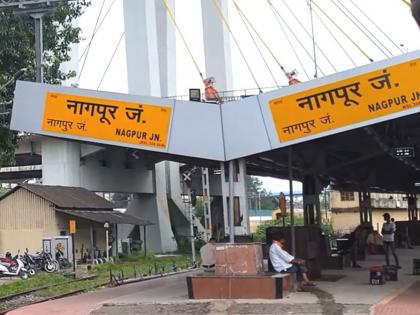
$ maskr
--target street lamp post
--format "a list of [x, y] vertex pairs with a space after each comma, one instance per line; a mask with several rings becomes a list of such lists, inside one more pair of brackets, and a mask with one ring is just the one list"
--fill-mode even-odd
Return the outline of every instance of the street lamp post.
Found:
[[56, 3], [65, 1], [67, 2], [71, 0], [9, 0], [7, 1], [0, 1], [0, 9], [6, 9], [13, 10], [13, 14], [22, 14], [31, 16], [34, 20], [35, 28], [35, 44], [36, 66], [36, 82], [43, 82], [43, 17], [53, 9], [53, 4]]

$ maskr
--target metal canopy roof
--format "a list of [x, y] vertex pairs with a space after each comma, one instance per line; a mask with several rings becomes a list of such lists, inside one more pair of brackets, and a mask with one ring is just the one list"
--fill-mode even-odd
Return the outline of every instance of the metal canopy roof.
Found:
[[331, 183], [341, 186], [409, 192], [414, 190], [414, 182], [420, 181], [420, 158], [395, 158], [390, 155], [390, 148], [400, 146], [420, 147], [418, 122], [420, 113], [420, 50], [346, 71], [233, 102], [220, 105], [79, 89], [67, 87], [17, 81], [11, 124], [11, 128], [32, 133], [110, 146], [117, 146], [132, 150], [142, 150], [147, 161], [173, 160], [191, 164], [218, 168], [221, 162], [245, 157], [249, 174], [287, 178], [287, 147], [293, 147], [293, 166], [295, 179], [302, 180], [307, 174], [320, 177], [324, 185]]
[[[325, 186], [331, 183], [345, 190], [351, 190], [366, 189], [374, 191], [411, 192], [419, 191], [419, 187], [414, 187], [414, 182], [420, 182], [420, 114], [414, 114], [385, 122], [310, 141], [292, 146], [294, 176], [296, 180], [303, 180], [304, 176], [313, 174], [319, 176]], [[249, 174], [287, 178], [288, 174], [287, 164], [288, 160], [287, 149], [280, 149], [262, 153], [247, 158], [247, 167]], [[391, 155], [392, 147], [414, 147], [417, 156], [407, 158], [398, 158]]]
[[72, 216], [78, 217], [92, 221], [102, 223], [108, 222], [114, 224], [127, 224], [138, 225], [143, 226], [154, 225], [154, 223], [144, 219], [129, 214], [123, 213], [116, 211], [100, 211], [68, 210], [56, 209], [56, 211]]

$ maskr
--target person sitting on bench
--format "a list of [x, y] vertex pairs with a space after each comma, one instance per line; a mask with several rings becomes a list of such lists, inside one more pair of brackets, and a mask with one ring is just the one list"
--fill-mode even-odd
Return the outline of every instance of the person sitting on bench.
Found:
[[213, 238], [210, 238], [207, 244], [203, 246], [200, 250], [201, 261], [201, 265], [202, 269], [206, 272], [214, 272], [215, 270], [215, 261], [216, 263], [215, 254], [215, 247], [216, 239], [212, 237]]
[[303, 290], [303, 286], [315, 286], [315, 284], [310, 281], [307, 275], [307, 269], [305, 265], [305, 261], [302, 259], [296, 258], [288, 253], [285, 249], [284, 251], [285, 238], [284, 235], [280, 233], [276, 233], [276, 235], [273, 235], [272, 242], [269, 251], [269, 257], [275, 271], [281, 273], [296, 273], [298, 276], [298, 281], [304, 280], [302, 284], [301, 282], [299, 291]]

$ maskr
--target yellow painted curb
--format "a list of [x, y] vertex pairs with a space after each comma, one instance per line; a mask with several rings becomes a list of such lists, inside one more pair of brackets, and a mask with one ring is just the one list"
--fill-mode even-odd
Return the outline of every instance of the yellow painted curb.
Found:
[[412, 279], [410, 282], [396, 290], [396, 291], [390, 294], [383, 298], [380, 302], [376, 303], [376, 305], [381, 305], [386, 304], [393, 300], [395, 298], [402, 294], [410, 288], [414, 283], [418, 281], [418, 279]]

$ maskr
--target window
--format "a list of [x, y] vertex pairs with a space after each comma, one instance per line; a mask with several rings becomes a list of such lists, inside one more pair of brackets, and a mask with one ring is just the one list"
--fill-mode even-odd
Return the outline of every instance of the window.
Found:
[[355, 200], [354, 196], [354, 192], [340, 192], [341, 200], [342, 201], [353, 201]]

